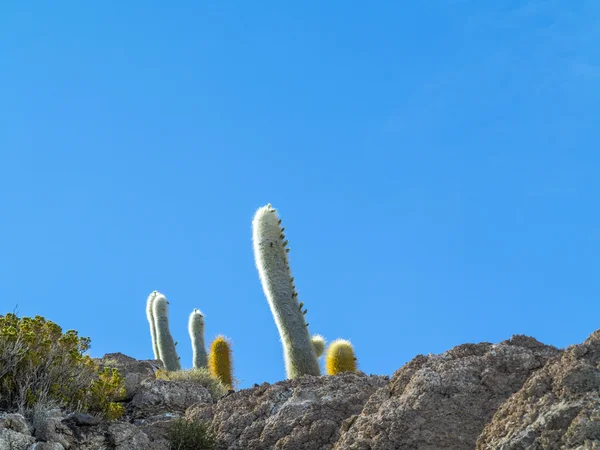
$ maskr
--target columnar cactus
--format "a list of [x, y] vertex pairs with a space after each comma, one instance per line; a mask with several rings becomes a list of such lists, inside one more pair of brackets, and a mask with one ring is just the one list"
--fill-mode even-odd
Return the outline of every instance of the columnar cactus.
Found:
[[269, 204], [257, 210], [253, 220], [253, 243], [255, 260], [263, 288], [280, 334], [284, 352], [284, 357], [287, 377], [291, 379], [304, 375], [321, 375], [317, 357], [313, 348], [304, 316], [307, 310], [302, 311], [303, 303], [299, 303], [287, 256], [289, 249], [283, 233], [284, 229], [280, 227], [281, 221], [273, 208]]
[[154, 301], [158, 293], [157, 291], [153, 291], [149, 296], [147, 300], [146, 312], [150, 327], [150, 331], [154, 356], [154, 359], [160, 359], [158, 348], [156, 333], [156, 329], [153, 311], [153, 307]]
[[204, 336], [204, 318], [200, 310], [194, 309], [189, 318], [188, 329], [191, 339], [193, 354], [193, 368], [206, 368], [208, 365]]
[[164, 295], [157, 292], [153, 301], [153, 308], [152, 308], [155, 324], [156, 338], [159, 356], [167, 371], [174, 371], [181, 370], [180, 362], [176, 350], [174, 342], [169, 329], [168, 308], [168, 302]]
[[220, 379], [223, 384], [230, 389], [232, 389], [233, 383], [231, 351], [229, 341], [223, 336], [219, 334], [211, 344], [208, 367], [211, 374], [217, 378]]
[[335, 375], [344, 372], [357, 372], [356, 359], [352, 345], [349, 341], [343, 339], [339, 339], [332, 342], [328, 348], [326, 358], [326, 372], [330, 375]]
[[323, 355], [325, 348], [326, 343], [324, 337], [318, 334], [316, 334], [311, 337], [311, 342], [317, 358], [319, 358]]

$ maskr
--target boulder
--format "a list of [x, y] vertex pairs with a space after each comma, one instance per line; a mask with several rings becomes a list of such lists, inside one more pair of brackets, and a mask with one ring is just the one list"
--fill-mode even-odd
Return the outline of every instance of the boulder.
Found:
[[0, 449], [13, 450], [26, 450], [35, 442], [35, 438], [30, 435], [18, 432], [8, 428], [0, 428]]
[[73, 430], [66, 424], [62, 422], [66, 415], [59, 409], [52, 409], [36, 408], [33, 415], [34, 436], [39, 440], [47, 442], [55, 442], [60, 444], [66, 449], [70, 449], [74, 441]]
[[8, 429], [27, 435], [31, 436], [33, 432], [33, 428], [24, 416], [20, 414], [14, 413], [0, 413], [0, 429]]
[[186, 417], [204, 420], [210, 413], [213, 419], [212, 424], [219, 442], [218, 449], [269, 450], [315, 449], [324, 450], [331, 449], [339, 437], [339, 430], [343, 421], [354, 414], [358, 414], [372, 393], [389, 382], [389, 377], [373, 376], [362, 376], [350, 373], [333, 376], [306, 376], [273, 384], [264, 383], [260, 386], [235, 392], [220, 399], [213, 407], [208, 415], [206, 405], [196, 405], [187, 412]]
[[341, 450], [383, 450], [400, 448], [426, 450], [453, 449], [457, 450], [474, 449], [479, 435], [496, 410], [510, 395], [519, 390], [531, 374], [542, 367], [552, 357], [560, 353], [556, 348], [544, 345], [532, 338], [524, 336], [515, 336], [496, 345], [488, 343], [460, 345], [440, 355], [418, 356], [397, 371], [388, 385], [381, 388], [371, 397], [360, 414], [345, 423], [342, 430], [343, 434], [335, 448]]
[[533, 449], [542, 450], [575, 449], [600, 449], [600, 330], [597, 330], [582, 344], [569, 347], [559, 356], [553, 359], [544, 367], [533, 375], [520, 390], [503, 404], [483, 431], [477, 442], [477, 450], [508, 450]]
[[[153, 418], [157, 420], [169, 419], [183, 415], [188, 408], [193, 405], [199, 403], [212, 403], [212, 398], [208, 390], [204, 387], [194, 382], [186, 381], [144, 380], [141, 384], [141, 388], [128, 405], [127, 408], [128, 414], [134, 419], [144, 419]], [[137, 422], [141, 424], [146, 422]]]
[[110, 353], [97, 360], [101, 367], [108, 367], [118, 369], [120, 374], [125, 378], [125, 396], [124, 401], [130, 401], [142, 388], [142, 382], [146, 380], [154, 380], [157, 369], [165, 369], [161, 360], [137, 360], [121, 353]]

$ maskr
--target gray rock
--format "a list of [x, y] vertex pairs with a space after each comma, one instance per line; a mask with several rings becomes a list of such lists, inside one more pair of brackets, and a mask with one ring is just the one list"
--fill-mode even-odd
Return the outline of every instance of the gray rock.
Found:
[[39, 440], [50, 442], [55, 442], [59, 443], [66, 449], [70, 449], [74, 441], [74, 437], [73, 432], [69, 426], [63, 422], [65, 415], [58, 409], [49, 409], [39, 408], [34, 411], [33, 418], [34, 436]]
[[65, 450], [64, 445], [63, 447], [60, 443], [52, 442], [37, 442], [28, 448], [28, 450]]
[[114, 450], [135, 450], [144, 449], [148, 447], [150, 443], [148, 436], [134, 425], [129, 423], [121, 422], [123, 423], [117, 423], [111, 424], [108, 428], [108, 440], [111, 446], [114, 446]]
[[103, 420], [101, 418], [87, 414], [79, 412], [75, 412], [67, 415], [67, 416], [63, 421], [71, 426], [91, 426], [100, 424]]
[[511, 450], [532, 449], [542, 450], [567, 449], [600, 449], [600, 330], [597, 330], [582, 344], [569, 347], [559, 356], [553, 359], [526, 382], [520, 391], [505, 402], [498, 410], [490, 423], [486, 426], [477, 442], [477, 449]]
[[370, 398], [360, 415], [349, 420], [342, 427], [342, 436], [335, 448], [341, 450], [368, 450], [407, 449], [431, 450], [446, 449], [464, 450], [474, 448], [479, 435], [498, 407], [513, 393], [519, 390], [529, 376], [560, 352], [556, 348], [544, 345], [532, 338], [521, 336], [514, 337], [495, 346], [488, 343], [460, 345], [441, 355], [418, 356], [396, 372], [388, 385], [380, 389]]
[[0, 429], [8, 429], [27, 435], [32, 435], [33, 431], [33, 428], [25, 418], [23, 415], [14, 413], [0, 413]]
[[145, 380], [141, 382], [141, 388], [127, 407], [128, 412], [133, 419], [144, 419], [166, 413], [175, 415], [180, 414], [184, 414], [189, 407], [197, 403], [212, 403], [212, 398], [208, 390], [202, 386], [193, 382], [185, 381]]
[[0, 449], [5, 450], [27, 450], [36, 440], [31, 436], [26, 434], [20, 433], [11, 429], [6, 428], [2, 428], [0, 431]]
[[[387, 377], [374, 376], [368, 377], [348, 373], [335, 376], [307, 376], [292, 380], [287, 380], [270, 385], [266, 383], [254, 388], [242, 390], [219, 400], [216, 404], [212, 405], [213, 427], [217, 434], [220, 449], [269, 450], [317, 449], [324, 450], [331, 449], [338, 439], [340, 426], [345, 419], [360, 412], [370, 395], [389, 381]], [[186, 414], [187, 418], [200, 420], [208, 414], [204, 405], [195, 405]]]
[[155, 448], [160, 448], [169, 449], [169, 443], [166, 438], [166, 434], [169, 427], [175, 419], [168, 420], [154, 421], [148, 424], [140, 426], [140, 430], [144, 432], [148, 437], [150, 441]]
[[125, 379], [125, 386], [126, 394], [124, 400], [129, 401], [142, 389], [141, 383], [146, 380], [155, 380], [156, 369], [164, 369], [163, 363], [159, 360], [137, 360], [121, 353], [110, 353], [97, 360], [101, 367], [117, 368], [119, 372]]

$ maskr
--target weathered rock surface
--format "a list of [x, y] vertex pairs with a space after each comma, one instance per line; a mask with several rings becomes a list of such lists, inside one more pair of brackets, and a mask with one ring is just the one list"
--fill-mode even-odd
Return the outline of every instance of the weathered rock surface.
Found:
[[0, 429], [8, 429], [27, 435], [31, 436], [33, 432], [33, 428], [24, 416], [20, 414], [14, 413], [0, 413]]
[[125, 379], [125, 385], [126, 395], [124, 399], [126, 401], [132, 400], [136, 394], [142, 390], [142, 381], [155, 380], [155, 374], [158, 369], [165, 369], [161, 360], [137, 360], [121, 353], [110, 353], [97, 360], [101, 367], [117, 368], [119, 372]]
[[477, 438], [498, 407], [512, 394], [520, 389], [529, 376], [559, 352], [556, 348], [544, 345], [532, 338], [521, 336], [514, 336], [509, 340], [494, 345], [487, 343], [460, 345], [440, 355], [418, 356], [395, 373], [390, 383], [376, 392], [368, 402], [360, 415], [344, 424], [343, 435], [334, 448], [342, 450], [372, 450], [405, 449], [433, 450], [446, 449], [466, 450], [475, 448]]
[[460, 345], [440, 355], [418, 356], [397, 371], [392, 378], [359, 374], [302, 378], [257, 386], [229, 394], [216, 401], [204, 387], [189, 381], [155, 380], [153, 361], [138, 361], [121, 354], [105, 355], [106, 366], [118, 367], [129, 381], [129, 392], [135, 393], [125, 401], [127, 413], [120, 421], [106, 422], [88, 414], [51, 409], [36, 408], [31, 419], [18, 414], [0, 413], [0, 449], [33, 450], [168, 450], [166, 431], [177, 417], [210, 422], [217, 434], [219, 450], [297, 450], [319, 450], [448, 449], [509, 450], [600, 449], [600, 329], [583, 343], [561, 351], [524, 336], [515, 336], [497, 345], [487, 343]]
[[0, 431], [0, 449], [15, 450], [26, 450], [35, 442], [35, 438], [29, 435], [23, 434], [8, 428], [2, 428]]
[[291, 450], [296, 449], [331, 449], [339, 437], [339, 429], [343, 421], [354, 414], [359, 414], [365, 403], [374, 391], [388, 383], [388, 377], [374, 376], [367, 377], [348, 373], [344, 375], [316, 377], [306, 376], [298, 379], [279, 382], [272, 385], [265, 383], [257, 387], [240, 391], [223, 398], [214, 405], [197, 405], [189, 410], [187, 416], [191, 418], [198, 418], [206, 415], [206, 410], [210, 408], [213, 419], [213, 427], [217, 433], [220, 449], [266, 450], [271, 449]]
[[511, 450], [532, 449], [540, 450], [569, 449], [600, 449], [600, 330], [596, 330], [583, 344], [571, 346], [531, 377], [518, 393], [514, 395], [499, 408], [492, 420], [485, 428], [477, 443], [477, 449]]
[[127, 410], [129, 415], [134, 419], [143, 419], [166, 416], [170, 418], [185, 414], [185, 411], [194, 404], [203, 403], [211, 404], [213, 401], [209, 391], [204, 387], [189, 381], [146, 380], [141, 383], [141, 388], [128, 405]]
[[75, 439], [72, 429], [66, 424], [62, 422], [66, 415], [59, 409], [39, 409], [34, 412], [33, 418], [34, 436], [39, 440], [46, 442], [55, 442], [60, 444], [66, 449], [71, 448]]

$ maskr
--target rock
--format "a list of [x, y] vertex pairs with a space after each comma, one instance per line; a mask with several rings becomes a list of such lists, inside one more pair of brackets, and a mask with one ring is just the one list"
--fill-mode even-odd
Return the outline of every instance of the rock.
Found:
[[68, 424], [74, 426], [91, 426], [100, 424], [103, 420], [98, 417], [83, 413], [75, 412], [70, 414], [62, 421]]
[[0, 413], [0, 429], [8, 429], [27, 435], [31, 436], [33, 432], [33, 428], [25, 418], [23, 415], [14, 413]]
[[34, 411], [33, 418], [34, 435], [37, 439], [48, 442], [56, 442], [61, 444], [66, 449], [71, 448], [74, 438], [72, 430], [67, 424], [63, 423], [64, 414], [58, 409], [47, 409], [39, 408]]
[[473, 449], [479, 435], [498, 407], [512, 394], [520, 389], [529, 376], [560, 352], [556, 348], [544, 345], [532, 338], [524, 336], [516, 336], [497, 345], [486, 343], [460, 345], [440, 355], [418, 356], [397, 371], [388, 385], [380, 389], [371, 397], [358, 417], [352, 418], [344, 424], [342, 437], [334, 448], [341, 450], [353, 450], [416, 449], [423, 450], [454, 449], [458, 450]]
[[551, 450], [558, 449], [600, 449], [600, 330], [597, 330], [582, 344], [569, 347], [559, 356], [553, 359], [529, 379], [520, 390], [503, 404], [483, 431], [477, 442], [477, 449], [513, 450], [526, 449]]
[[8, 428], [2, 428], [0, 431], [0, 449], [13, 450], [26, 450], [36, 441], [32, 436], [18, 432]]
[[[218, 449], [269, 450], [315, 449], [324, 450], [331, 449], [338, 438], [340, 426], [345, 419], [361, 411], [366, 401], [375, 390], [387, 384], [389, 378], [377, 376], [367, 377], [347, 373], [342, 375], [317, 377], [307, 376], [292, 380], [287, 380], [270, 385], [266, 383], [258, 387], [242, 390], [219, 400], [212, 408], [213, 418], [212, 424], [219, 441]], [[199, 417], [203, 414], [195, 414], [202, 405], [196, 405], [187, 413], [187, 417]]]
[[28, 448], [28, 450], [65, 450], [65, 449], [60, 443], [52, 442], [37, 442]]
[[123, 422], [121, 423], [115, 423], [108, 426], [108, 440], [111, 446], [114, 446], [114, 450], [137, 450], [147, 448], [150, 443], [148, 436], [132, 424]]
[[137, 360], [121, 353], [110, 353], [97, 360], [101, 367], [117, 368], [119, 372], [125, 379], [125, 388], [126, 392], [124, 400], [129, 402], [140, 391], [142, 382], [146, 380], [155, 380], [156, 369], [165, 369], [161, 360]]
[[155, 448], [160, 448], [169, 449], [169, 443], [166, 438], [166, 434], [168, 429], [175, 419], [171, 419], [169, 420], [155, 421], [151, 423], [144, 425], [140, 426], [140, 430], [144, 432], [148, 437], [150, 441]]
[[212, 398], [208, 390], [204, 387], [194, 382], [186, 381], [144, 380], [141, 384], [141, 388], [127, 407], [129, 413], [133, 419], [145, 419], [150, 417], [168, 413], [171, 416], [163, 418], [171, 418], [179, 414], [183, 415], [188, 408], [197, 403], [212, 403]]

